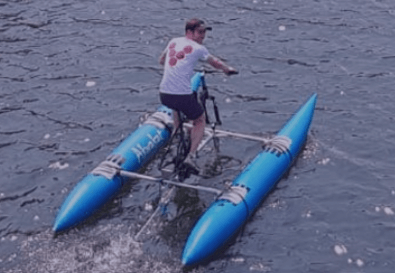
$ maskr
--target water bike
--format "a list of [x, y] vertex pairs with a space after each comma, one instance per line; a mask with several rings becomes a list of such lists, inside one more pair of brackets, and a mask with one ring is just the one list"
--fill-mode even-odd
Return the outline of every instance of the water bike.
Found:
[[[151, 115], [130, 135], [102, 162], [80, 181], [70, 193], [62, 205], [54, 223], [53, 232], [59, 233], [84, 222], [88, 218], [93, 215], [119, 192], [122, 187], [131, 178], [179, 187], [184, 187], [209, 192], [215, 194], [216, 199], [198, 221], [189, 236], [182, 254], [182, 262], [185, 266], [199, 263], [210, 257], [236, 233], [253, 213], [265, 197], [288, 169], [301, 150], [306, 139], [314, 111], [317, 95], [313, 94], [308, 100], [273, 138], [267, 138], [217, 129], [221, 122], [214, 96], [208, 94], [204, 72], [196, 72], [191, 81], [191, 89], [196, 93], [200, 88], [199, 98], [204, 106], [208, 126], [205, 130], [205, 138], [199, 146], [198, 151], [212, 141], [217, 150], [220, 137], [231, 137], [261, 142], [263, 149], [239, 175], [233, 182], [231, 186], [225, 190], [189, 184], [182, 182], [191, 175], [183, 162], [189, 150], [188, 138], [185, 132], [190, 125], [181, 120], [180, 126], [173, 135], [173, 123], [172, 110], [164, 106], [160, 106], [156, 112]], [[137, 172], [154, 159], [157, 154], [165, 149], [160, 160], [159, 168], [164, 170], [171, 165], [169, 179], [141, 174]], [[215, 121], [211, 122], [207, 113], [206, 102], [211, 100], [213, 104]], [[146, 223], [136, 235], [136, 240], [141, 235], [160, 209], [159, 205]], [[161, 199], [162, 204], [168, 201], [175, 187], [172, 187]], [[175, 156], [168, 160], [169, 150], [175, 146]]]

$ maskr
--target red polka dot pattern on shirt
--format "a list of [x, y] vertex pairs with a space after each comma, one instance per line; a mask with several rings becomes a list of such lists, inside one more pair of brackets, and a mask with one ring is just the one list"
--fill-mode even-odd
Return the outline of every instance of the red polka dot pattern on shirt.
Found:
[[175, 66], [177, 62], [177, 59], [173, 57], [171, 59], [170, 57], [169, 64], [171, 66]]
[[177, 59], [181, 60], [181, 59], [185, 58], [185, 53], [182, 51], [178, 52], [176, 55]]
[[176, 55], [176, 51], [173, 49], [171, 49], [169, 53], [169, 56], [172, 57]]
[[182, 51], [177, 52], [175, 49], [176, 45], [174, 42], [169, 45], [169, 57], [170, 57], [169, 61], [169, 65], [171, 66], [175, 66], [176, 65], [178, 60], [181, 60], [185, 58], [187, 54], [189, 54], [193, 52], [193, 47], [189, 45], [184, 47]]
[[193, 50], [192, 46], [188, 45], [189, 46], [185, 46], [183, 50], [186, 54], [190, 54]]

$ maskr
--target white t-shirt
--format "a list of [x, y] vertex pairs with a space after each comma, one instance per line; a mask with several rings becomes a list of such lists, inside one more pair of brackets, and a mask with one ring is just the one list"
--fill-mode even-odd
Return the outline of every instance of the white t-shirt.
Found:
[[209, 55], [210, 55], [207, 49], [203, 46], [192, 40], [185, 37], [178, 38], [175, 38], [171, 40], [166, 48], [166, 56], [164, 68], [164, 74], [160, 86], [160, 92], [170, 94], [191, 94], [190, 81], [194, 73], [193, 69], [199, 60], [206, 61]]

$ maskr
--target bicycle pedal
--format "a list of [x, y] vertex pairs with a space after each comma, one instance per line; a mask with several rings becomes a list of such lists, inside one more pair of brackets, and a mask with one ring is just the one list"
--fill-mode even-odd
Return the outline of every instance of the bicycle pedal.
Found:
[[199, 175], [200, 171], [200, 169], [196, 166], [191, 165], [193, 164], [187, 163], [183, 163], [183, 166], [188, 174], [191, 175], [191, 174], [194, 175]]

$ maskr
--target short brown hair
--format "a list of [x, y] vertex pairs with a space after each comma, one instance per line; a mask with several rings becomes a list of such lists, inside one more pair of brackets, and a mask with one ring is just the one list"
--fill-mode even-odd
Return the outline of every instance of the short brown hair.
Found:
[[186, 22], [185, 28], [185, 32], [189, 31], [187, 30], [195, 31], [195, 29], [201, 26], [204, 26], [206, 30], [212, 30], [212, 27], [208, 26], [206, 26], [205, 22], [203, 20], [196, 18], [192, 18]]

